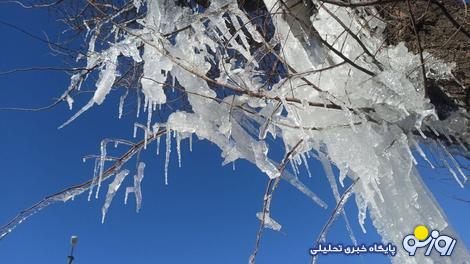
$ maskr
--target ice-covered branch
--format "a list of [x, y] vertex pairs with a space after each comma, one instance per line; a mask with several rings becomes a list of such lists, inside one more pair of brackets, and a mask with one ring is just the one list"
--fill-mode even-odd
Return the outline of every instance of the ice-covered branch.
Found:
[[[166, 132], [165, 184], [168, 184], [168, 168], [172, 150], [172, 135], [176, 140], [176, 153], [181, 166], [181, 141], [194, 135], [215, 144], [220, 150], [224, 165], [242, 159], [252, 163], [269, 178], [263, 202], [263, 211], [257, 214], [261, 222], [250, 262], [254, 264], [264, 228], [279, 230], [282, 226], [269, 215], [273, 193], [283, 178], [320, 206], [326, 208], [326, 204], [297, 178], [301, 164], [308, 168], [308, 158], [318, 158], [323, 165], [337, 204], [332, 216], [320, 233], [320, 242], [336, 217], [343, 212], [344, 203], [354, 194], [358, 209], [357, 218], [363, 232], [366, 216], [370, 215], [373, 223], [384, 241], [399, 244], [409, 225], [426, 223], [432, 228], [452, 230], [447, 219], [421, 181], [413, 154], [414, 149], [432, 166], [422, 147], [432, 141], [458, 184], [464, 187], [467, 177], [453, 155], [453, 151], [467, 156], [470, 143], [468, 112], [457, 110], [441, 121], [426, 91], [429, 79], [444, 80], [455, 78], [452, 72], [453, 64], [444, 62], [420, 48], [419, 54], [412, 54], [404, 44], [386, 45], [385, 33], [386, 25], [380, 18], [381, 13], [373, 6], [393, 2], [388, 0], [350, 1], [321, 0], [317, 1], [276, 0], [252, 1], [215, 0], [209, 1], [154, 1], [131, 1], [120, 6], [88, 0], [93, 16], [82, 21], [87, 30], [88, 51], [81, 58], [89, 71], [75, 73], [62, 100], [67, 100], [71, 90], [78, 90], [92, 73], [98, 76], [93, 94], [86, 104], [60, 127], [64, 127], [95, 105], [103, 104], [115, 87], [124, 86], [126, 90], [119, 100], [119, 118], [123, 115], [124, 102], [129, 94], [136, 92], [138, 118], [142, 108], [148, 119], [144, 125], [135, 122], [134, 138], [138, 128], [143, 130], [145, 139], [134, 145], [126, 141], [114, 141], [131, 147], [123, 157], [109, 157], [106, 147], [109, 140], [102, 141], [100, 157], [95, 157], [95, 174], [92, 180], [48, 198], [24, 212], [1, 230], [4, 235], [24, 217], [57, 200], [65, 200], [94, 186], [119, 171], [122, 164]], [[135, 194], [138, 212], [142, 199], [140, 187], [143, 176], [143, 163], [139, 163], [133, 186], [126, 189], [126, 199], [131, 192]], [[285, 159], [278, 165], [270, 157], [273, 137], [284, 143]], [[110, 186], [103, 211], [104, 216], [115, 192], [125, 176], [122, 172]], [[454, 256], [445, 261], [458, 261], [469, 256], [465, 248], [459, 248]], [[347, 176], [354, 181], [341, 197], [336, 180], [342, 185]], [[393, 261], [408, 263], [421, 262], [421, 258], [410, 259], [400, 252]], [[412, 24], [417, 29], [413, 11], [409, 8]], [[339, 169], [339, 177], [333, 174], [332, 164]], [[105, 171], [105, 162], [115, 162], [112, 166]], [[287, 162], [292, 165], [292, 173], [286, 170]], [[398, 209], [393, 203], [407, 205]], [[422, 43], [416, 33], [417, 44]], [[255, 11], [247, 6], [257, 6]]]

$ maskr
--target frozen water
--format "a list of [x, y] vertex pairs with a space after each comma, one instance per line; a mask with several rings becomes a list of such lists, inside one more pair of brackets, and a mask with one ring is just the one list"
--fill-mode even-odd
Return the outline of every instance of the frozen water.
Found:
[[[95, 67], [99, 73], [93, 98], [60, 127], [67, 125], [94, 105], [103, 103], [119, 75], [120, 55], [144, 64], [137, 94], [137, 117], [140, 112], [142, 95], [144, 111], [148, 111], [147, 125], [143, 127], [146, 139], [157, 131], [150, 131], [150, 126], [158, 105], [167, 104], [167, 85], [184, 94], [190, 110], [172, 107], [167, 120], [161, 120], [159, 125], [166, 127], [165, 184], [168, 184], [168, 172], [171, 150], [171, 133], [175, 133], [178, 164], [181, 164], [181, 140], [189, 137], [191, 150], [192, 133], [200, 140], [208, 140], [220, 149], [224, 165], [243, 159], [252, 163], [271, 179], [281, 177], [322, 207], [328, 206], [299, 180], [300, 168], [302, 161], [310, 174], [307, 157], [312, 153], [316, 153], [324, 168], [336, 202], [341, 203], [337, 179], [342, 187], [347, 177], [353, 180], [360, 179], [352, 190], [358, 207], [358, 221], [363, 231], [366, 218], [370, 218], [384, 241], [399, 244], [412, 225], [425, 223], [433, 228], [450, 231], [449, 235], [457, 237], [440, 208], [421, 180], [412, 151], [416, 150], [418, 154], [432, 166], [420, 144], [434, 134], [442, 134], [450, 140], [454, 137], [463, 147], [470, 142], [468, 135], [468, 121], [460, 117], [468, 114], [459, 112], [444, 121], [438, 120], [435, 110], [422, 89], [423, 76], [416, 69], [420, 64], [420, 56], [410, 53], [403, 43], [393, 46], [383, 46], [385, 23], [378, 19], [378, 11], [372, 7], [353, 9], [324, 3], [313, 8], [306, 8], [303, 4], [317, 2], [304, 1], [288, 10], [277, 0], [263, 0], [267, 10], [280, 10], [271, 14], [271, 37], [263, 36], [251, 18], [238, 7], [236, 1], [213, 0], [207, 10], [197, 11], [177, 5], [172, 1], [146, 1], [134, 0], [134, 5], [141, 10], [145, 4], [147, 12], [139, 22], [142, 28], [123, 31], [120, 38], [103, 50], [97, 51], [95, 46], [96, 34], [91, 35], [87, 60], [88, 67]], [[278, 146], [271, 141], [271, 137], [281, 141], [288, 153], [301, 139], [304, 143], [290, 161], [292, 171], [280, 171], [277, 163], [268, 156], [270, 148]], [[429, 61], [426, 74], [435, 78], [450, 78], [453, 65], [444, 63], [425, 53]], [[467, 179], [461, 167], [446, 146], [441, 144], [445, 164], [461, 187]], [[139, 163], [133, 187], [126, 188], [126, 196], [135, 192], [138, 210], [141, 202], [140, 185], [143, 175], [143, 163]], [[102, 146], [97, 179], [98, 193], [107, 153], [105, 142]], [[454, 255], [444, 260], [447, 264], [469, 258], [466, 248], [459, 248]], [[393, 261], [399, 263], [426, 263], [421, 257], [407, 258], [400, 251]], [[263, 59], [269, 57], [276, 58], [283, 70], [263, 68]], [[72, 75], [71, 87], [80, 87], [86, 73]], [[112, 199], [114, 189], [124, 174], [118, 174], [107, 192]], [[266, 227], [280, 230], [280, 225], [267, 215]], [[121, 118], [124, 100], [121, 96], [119, 112]], [[333, 174], [332, 164], [339, 169], [339, 176]], [[110, 201], [103, 208], [103, 220]], [[344, 216], [350, 231], [346, 214], [339, 210]], [[415, 135], [421, 135], [419, 142]]]
[[104, 223], [107, 211], [110, 206], [114, 196], [116, 193], [125, 177], [129, 174], [129, 170], [124, 170], [118, 173], [117, 173], [113, 181], [109, 184], [105, 202], [102, 208], [102, 223]]

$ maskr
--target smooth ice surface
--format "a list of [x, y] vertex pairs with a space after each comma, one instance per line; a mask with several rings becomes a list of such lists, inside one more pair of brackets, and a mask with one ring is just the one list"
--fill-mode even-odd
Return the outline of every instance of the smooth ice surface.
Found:
[[129, 174], [129, 170], [123, 170], [116, 174], [116, 175], [113, 181], [109, 184], [105, 202], [102, 208], [102, 222], [103, 224], [108, 210], [115, 195], [123, 181], [125, 177]]

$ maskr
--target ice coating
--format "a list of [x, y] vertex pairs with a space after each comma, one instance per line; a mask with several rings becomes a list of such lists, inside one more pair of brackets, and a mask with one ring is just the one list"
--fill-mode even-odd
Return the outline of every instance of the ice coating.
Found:
[[[464, 147], [469, 143], [468, 126], [460, 117], [467, 113], [457, 113], [446, 121], [438, 120], [433, 107], [425, 96], [422, 86], [423, 76], [415, 69], [420, 63], [419, 56], [410, 53], [403, 43], [396, 46], [383, 46], [383, 23], [375, 17], [378, 11], [373, 8], [354, 10], [329, 4], [315, 5], [316, 1], [302, 1], [313, 5], [308, 8], [300, 4], [292, 10], [287, 10], [276, 0], [264, 0], [267, 10], [272, 11], [272, 38], [263, 37], [246, 13], [241, 11], [235, 1], [213, 0], [203, 15], [184, 7], [178, 6], [172, 1], [157, 0], [153, 1], [134, 1], [134, 5], [141, 10], [145, 4], [148, 11], [140, 22], [142, 27], [126, 34], [107, 49], [95, 51], [95, 34], [89, 41], [88, 66], [97, 68], [100, 73], [93, 98], [62, 126], [68, 124], [95, 104], [101, 104], [109, 93], [117, 75], [118, 57], [124, 56], [143, 63], [143, 75], [137, 101], [137, 114], [141, 107], [140, 96], [143, 96], [144, 111], [148, 111], [147, 126], [141, 125], [147, 139], [155, 106], [167, 103], [166, 91], [170, 83], [174, 89], [183, 89], [191, 110], [176, 109], [160, 125], [166, 127], [165, 180], [167, 185], [172, 139], [171, 133], [175, 133], [178, 164], [181, 157], [181, 140], [196, 134], [198, 139], [211, 141], [220, 149], [224, 165], [242, 159], [251, 162], [272, 179], [280, 176], [321, 206], [326, 207], [325, 203], [296, 177], [302, 162], [306, 166], [311, 152], [316, 153], [322, 163], [337, 203], [340, 196], [336, 180], [343, 186], [346, 178], [359, 179], [352, 190], [358, 207], [357, 219], [363, 230], [366, 217], [370, 218], [384, 241], [399, 244], [412, 225], [425, 223], [431, 228], [448, 231], [450, 235], [457, 237], [440, 208], [422, 182], [412, 152], [414, 148], [430, 164], [420, 144], [428, 139], [429, 133], [445, 135], [451, 142], [453, 136]], [[278, 172], [278, 162], [269, 158], [270, 137], [282, 139], [286, 152], [301, 140], [305, 143], [299, 153], [289, 161], [293, 172]], [[279, 73], [277, 81], [267, 86], [262, 76], [270, 74], [260, 63], [270, 53], [284, 65], [284, 73]], [[439, 142], [446, 165], [458, 184], [463, 187], [467, 179], [450, 151]], [[449, 78], [451, 66], [431, 57], [426, 73], [437, 78]], [[460, 246], [450, 258], [441, 260], [446, 263], [458, 262], [469, 258], [467, 250]], [[436, 259], [407, 258], [400, 252], [392, 260], [397, 263], [427, 263]], [[70, 84], [80, 87], [81, 75], [74, 75]], [[277, 229], [279, 225], [267, 215], [270, 228]], [[331, 163], [341, 171], [338, 177], [332, 173]], [[105, 158], [101, 157], [98, 168], [102, 171]], [[245, 25], [247, 30], [232, 30], [227, 24], [239, 29]], [[126, 194], [137, 191], [136, 183]], [[119, 116], [122, 116], [123, 98], [119, 107]], [[345, 32], [344, 24], [356, 35]], [[171, 41], [163, 35], [171, 34]], [[171, 33], [185, 27], [189, 29]], [[142, 49], [142, 59], [137, 48]], [[209, 79], [215, 71], [216, 78]]]
[[139, 162], [137, 169], [137, 173], [134, 177], [134, 183], [133, 187], [127, 187], [125, 193], [125, 198], [124, 203], [127, 204], [128, 196], [131, 192], [135, 194], [136, 204], [136, 212], [138, 213], [140, 210], [142, 202], [142, 198], [141, 183], [143, 179], [144, 175], [145, 163], [141, 162]]
[[125, 177], [129, 174], [129, 170], [123, 170], [116, 174], [116, 175], [113, 181], [109, 184], [105, 202], [102, 208], [102, 222], [103, 224], [108, 210], [115, 195], [123, 181]]
[[268, 149], [265, 143], [261, 142], [262, 143], [253, 143], [252, 146], [255, 158], [255, 162], [259, 169], [268, 175], [268, 177], [272, 179], [276, 178], [280, 176], [280, 173], [278, 169], [268, 160], [267, 155]]
[[281, 225], [272, 218], [271, 218], [269, 214], [264, 214], [264, 216], [263, 217], [263, 212], [258, 212], [257, 214], [256, 212], [256, 217], [261, 221], [265, 220], [264, 221], [264, 225], [266, 229], [267, 228], [277, 231], [280, 231], [282, 227]]

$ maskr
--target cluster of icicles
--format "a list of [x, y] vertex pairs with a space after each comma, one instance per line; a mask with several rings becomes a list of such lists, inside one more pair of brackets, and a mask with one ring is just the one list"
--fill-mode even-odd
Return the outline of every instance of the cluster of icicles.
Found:
[[[416, 66], [420, 64], [419, 56], [410, 53], [404, 45], [385, 47], [382, 32], [385, 28], [376, 9], [354, 9], [324, 4], [300, 26], [292, 22], [284, 12], [271, 12], [272, 38], [268, 39], [261, 34], [251, 18], [238, 7], [237, 1], [213, 0], [208, 8], [187, 8], [167, 0], [137, 1], [133, 3], [137, 9], [146, 4], [146, 14], [139, 21], [141, 29], [112, 28], [116, 38], [115, 43], [100, 51], [94, 49], [100, 29], [91, 29], [86, 69], [98, 69], [99, 75], [93, 97], [60, 128], [65, 126], [96, 104], [102, 104], [114, 85], [119, 72], [119, 57], [127, 57], [138, 63], [143, 62], [143, 73], [138, 90], [137, 117], [142, 107], [147, 113], [147, 123], [134, 125], [134, 138], [140, 128], [144, 133], [143, 149], [147, 148], [148, 140], [156, 140], [159, 151], [160, 137], [152, 137], [162, 129], [166, 129], [165, 184], [169, 184], [168, 175], [172, 138], [175, 138], [179, 166], [181, 166], [181, 140], [188, 138], [191, 149], [193, 133], [198, 139], [212, 141], [220, 150], [224, 165], [243, 159], [252, 163], [271, 179], [282, 178], [323, 208], [327, 208], [326, 203], [299, 180], [299, 166], [305, 166], [309, 176], [308, 159], [313, 158], [321, 162], [337, 203], [336, 213], [343, 216], [351, 241], [356, 241], [343, 206], [354, 192], [359, 211], [357, 217], [363, 231], [367, 212], [384, 241], [399, 244], [411, 223], [422, 224], [426, 221], [432, 227], [455, 235], [442, 211], [422, 182], [416, 167], [417, 162], [413, 155], [413, 148], [427, 162], [434, 167], [419, 143], [427, 141], [426, 132], [442, 135], [460, 133], [468, 128], [459, 125], [461, 115], [450, 118], [456, 122], [447, 123], [436, 120], [436, 113], [421, 89], [422, 77]], [[114, 161], [107, 154], [107, 145], [113, 140], [102, 140], [100, 156], [96, 160], [94, 177], [90, 183], [52, 197], [33, 209], [39, 210], [55, 201], [65, 201], [88, 190], [90, 199], [95, 185], [97, 198], [104, 177], [106, 161]], [[182, 87], [192, 111], [174, 110], [165, 122], [153, 123], [153, 113], [167, 102], [168, 87]], [[434, 152], [442, 156], [442, 160], [460, 186], [464, 188], [467, 178], [460, 165], [442, 142], [436, 140]], [[269, 141], [280, 137], [287, 153], [300, 142], [302, 142], [289, 161], [292, 171], [279, 169], [280, 161], [271, 160]], [[130, 171], [116, 168], [113, 181], [109, 185], [102, 211], [104, 220], [112, 199]], [[278, 81], [268, 87], [264, 84], [273, 67], [261, 68], [263, 59], [270, 56], [278, 58], [284, 65], [289, 74], [278, 73]], [[142, 199], [141, 184], [144, 174], [145, 163], [139, 162], [133, 186], [125, 188], [126, 202], [130, 193], [135, 194], [138, 212]], [[452, 67], [428, 55], [427, 72], [437, 78], [450, 78]], [[64, 95], [71, 108], [73, 103], [70, 91], [77, 90], [86, 79], [88, 72], [84, 71], [71, 76], [71, 84]], [[332, 48], [343, 52], [341, 56], [317, 43], [314, 37], [304, 30], [306, 24], [315, 28], [318, 35], [329, 41]], [[280, 231], [281, 225], [269, 215], [258, 213], [257, 217], [264, 220], [265, 227]], [[345, 199], [340, 194], [347, 178], [357, 183]], [[279, 10], [285, 8], [277, 0], [263, 0], [267, 10]], [[415, 263], [423, 260], [418, 257], [411, 259], [399, 253], [393, 261], [404, 263]], [[464, 259], [469, 253], [460, 247], [452, 260]], [[363, 44], [345, 34], [344, 25], [348, 25], [350, 31], [355, 32]], [[126, 93], [120, 98], [118, 116], [123, 116]], [[364, 53], [364, 49], [375, 51], [373, 61]], [[14, 222], [1, 231], [9, 232], [18, 222]], [[115, 144], [135, 145], [126, 141], [114, 141]], [[465, 153], [465, 143], [455, 137]], [[227, 89], [227, 94], [216, 93], [216, 89]], [[350, 58], [355, 64], [345, 63], [344, 57]], [[339, 171], [338, 177], [333, 173], [333, 164]], [[326, 240], [326, 231], [319, 240]], [[226, 24], [240, 30], [232, 31]], [[272, 47], [281, 47], [279, 53]], [[162, 36], [171, 35], [171, 40]], [[369, 32], [365, 28], [375, 29]]]

